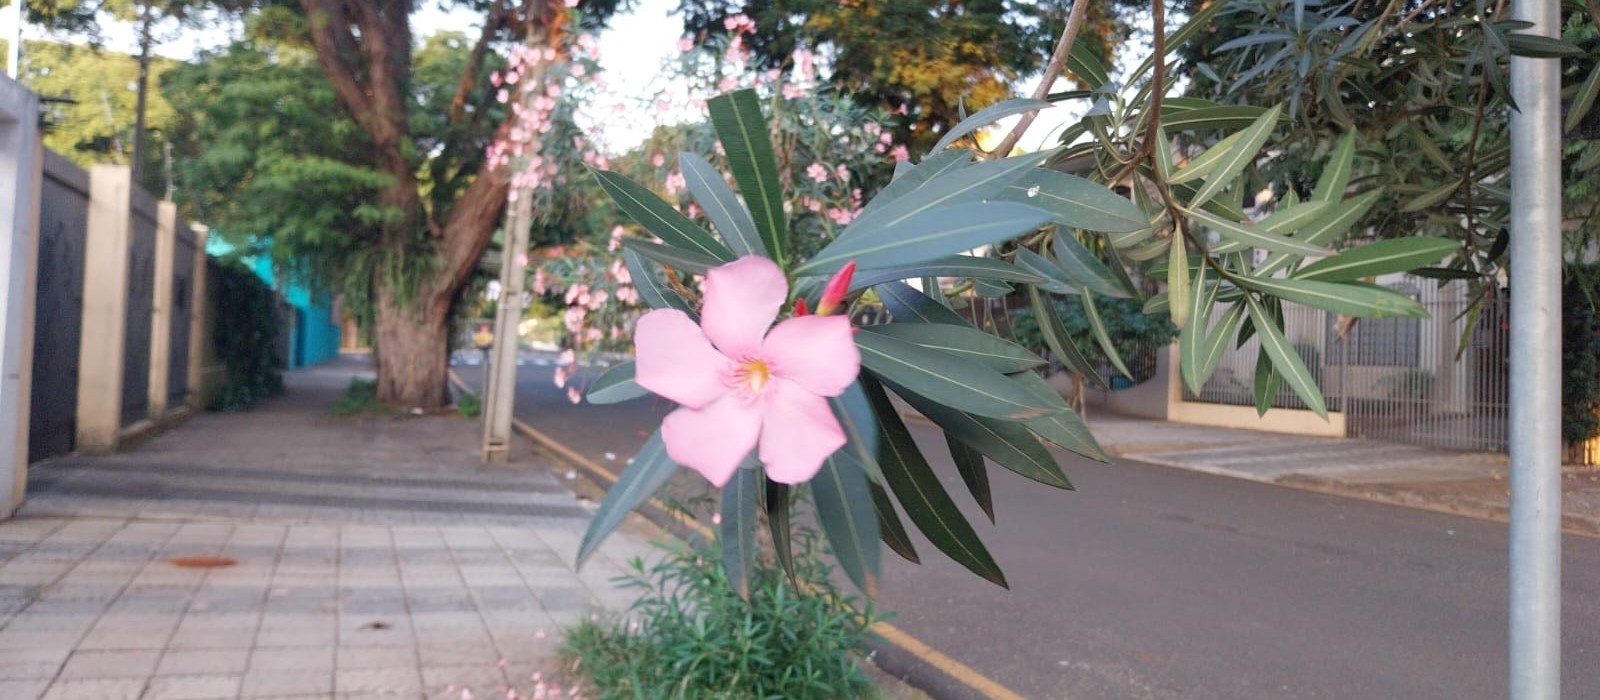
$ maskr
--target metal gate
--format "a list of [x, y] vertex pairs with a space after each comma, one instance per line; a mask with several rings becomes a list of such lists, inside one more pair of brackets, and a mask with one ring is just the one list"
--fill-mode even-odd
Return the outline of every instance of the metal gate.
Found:
[[128, 290], [126, 302], [126, 314], [121, 423], [124, 427], [148, 417], [154, 282], [154, 253], [156, 233], [156, 206], [154, 200], [136, 188], [132, 195]]
[[172, 291], [169, 342], [168, 407], [176, 407], [185, 403], [190, 388], [188, 384], [189, 377], [190, 339], [196, 247], [196, 236], [190, 228], [179, 221], [174, 245]]
[[89, 190], [88, 173], [50, 150], [44, 150], [34, 343], [30, 401], [29, 463], [73, 450], [75, 436]]
[[[1411, 294], [1430, 313], [1428, 318], [1365, 319], [1352, 323], [1322, 310], [1284, 303], [1285, 334], [1322, 389], [1329, 410], [1344, 413], [1348, 435], [1453, 449], [1505, 451], [1508, 445], [1507, 414], [1509, 387], [1507, 301], [1503, 296], [1483, 300], [1475, 307], [1469, 307], [1460, 282], [1441, 288], [1432, 280], [1405, 279], [1387, 286]], [[1254, 406], [1254, 375], [1259, 342], [1253, 338], [1241, 347], [1229, 350], [1198, 396], [1184, 388], [1185, 401]], [[1280, 385], [1271, 405], [1276, 408], [1302, 409], [1306, 406], [1290, 388]]]

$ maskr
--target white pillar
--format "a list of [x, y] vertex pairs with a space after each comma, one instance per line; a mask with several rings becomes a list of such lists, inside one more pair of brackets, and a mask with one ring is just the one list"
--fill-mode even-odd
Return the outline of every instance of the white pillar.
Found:
[[79, 451], [92, 454], [113, 452], [118, 446], [121, 427], [128, 295], [129, 259], [132, 243], [131, 172], [126, 166], [96, 165], [90, 169], [90, 197], [85, 257], [82, 329], [80, 348], [76, 446]]
[[497, 312], [488, 378], [484, 391], [484, 427], [483, 458], [486, 463], [502, 463], [508, 461], [512, 427], [519, 336], [518, 327], [521, 320], [525, 277], [525, 262], [532, 219], [531, 192], [523, 191], [512, 204], [501, 259], [501, 292], [497, 305]]
[[36, 265], [38, 254], [39, 201], [42, 173], [42, 148], [38, 133], [39, 105], [37, 96], [8, 78], [0, 78], [0, 518], [9, 517], [23, 501], [26, 483], [32, 364]]
[[177, 218], [176, 204], [169, 201], [160, 201], [158, 207], [155, 246], [154, 271], [148, 396], [150, 420], [160, 422], [168, 410], [171, 351], [171, 328], [173, 304], [173, 281]]

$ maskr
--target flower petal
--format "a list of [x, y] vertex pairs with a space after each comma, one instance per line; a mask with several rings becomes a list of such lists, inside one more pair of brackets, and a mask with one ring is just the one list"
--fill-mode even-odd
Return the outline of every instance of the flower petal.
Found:
[[659, 309], [647, 313], [637, 321], [635, 332], [636, 358], [635, 382], [647, 390], [690, 408], [702, 408], [729, 392], [723, 375], [731, 361], [713, 348], [700, 329], [684, 312], [673, 309]]
[[844, 316], [807, 316], [788, 319], [778, 324], [766, 337], [761, 352], [771, 365], [774, 375], [794, 382], [810, 392], [824, 396], [836, 396], [844, 392], [857, 377], [860, 369], [860, 357], [848, 318]]
[[733, 395], [728, 395], [700, 409], [679, 408], [664, 418], [661, 430], [667, 453], [675, 462], [698, 472], [719, 488], [725, 485], [757, 442], [762, 422], [760, 407]]
[[825, 398], [808, 391], [795, 382], [779, 379], [768, 390], [760, 437], [760, 456], [769, 478], [780, 483], [796, 484], [808, 481], [819, 471], [825, 459], [846, 444], [846, 437]]
[[787, 283], [781, 269], [769, 259], [758, 256], [747, 256], [735, 261], [712, 269], [708, 272], [704, 288], [704, 305], [702, 311], [702, 326], [705, 336], [727, 356], [736, 359], [759, 350], [764, 336], [776, 317], [787, 296]]

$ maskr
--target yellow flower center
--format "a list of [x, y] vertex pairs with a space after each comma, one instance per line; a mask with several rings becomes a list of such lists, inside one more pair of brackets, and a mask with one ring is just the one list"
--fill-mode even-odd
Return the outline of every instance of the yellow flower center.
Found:
[[757, 358], [746, 358], [737, 364], [733, 372], [732, 383], [734, 388], [753, 396], [760, 395], [771, 379], [771, 369], [764, 359]]

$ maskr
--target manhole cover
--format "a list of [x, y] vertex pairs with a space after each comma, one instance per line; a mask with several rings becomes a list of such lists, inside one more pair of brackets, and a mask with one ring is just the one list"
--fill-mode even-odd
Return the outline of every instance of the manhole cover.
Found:
[[210, 569], [231, 567], [236, 565], [237, 561], [232, 558], [208, 555], [180, 557], [168, 560], [168, 563], [181, 568], [196, 569]]

